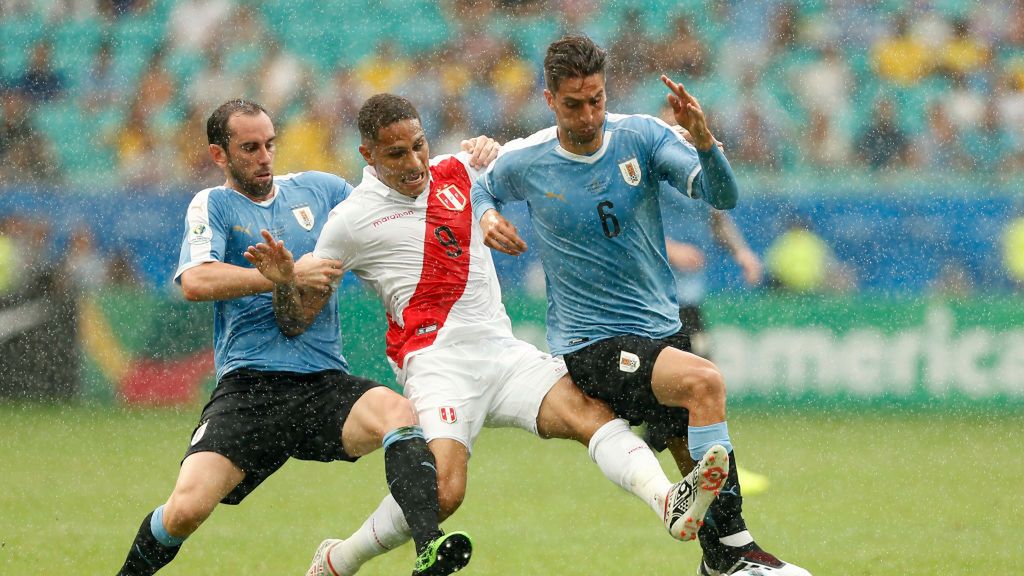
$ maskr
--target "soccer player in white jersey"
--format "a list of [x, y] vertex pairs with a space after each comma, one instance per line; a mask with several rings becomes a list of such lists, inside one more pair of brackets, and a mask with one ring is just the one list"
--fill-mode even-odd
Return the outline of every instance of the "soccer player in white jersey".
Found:
[[[362, 181], [348, 200], [335, 208], [319, 239], [313, 255], [338, 261], [375, 290], [386, 310], [388, 325], [386, 353], [408, 398], [412, 401], [436, 462], [442, 519], [452, 514], [462, 502], [466, 489], [468, 460], [474, 441], [484, 426], [516, 426], [545, 438], [567, 438], [584, 443], [606, 477], [648, 503], [676, 539], [694, 539], [700, 522], [728, 474], [725, 447], [710, 450], [690, 474], [675, 486], [667, 479], [652, 451], [604, 404], [586, 396], [570, 381], [564, 363], [513, 336], [490, 254], [474, 219], [469, 193], [477, 172], [467, 164], [465, 155], [431, 157], [416, 108], [404, 98], [383, 93], [369, 99], [359, 111], [360, 151], [367, 162]], [[401, 509], [389, 495], [359, 530], [346, 540], [325, 540], [316, 553], [308, 574], [346, 575], [355, 573], [364, 562], [408, 540], [409, 530]], [[281, 242], [270, 238], [248, 251], [260, 271], [280, 286], [294, 282], [291, 256]], [[300, 331], [317, 312], [323, 299], [314, 292], [292, 289], [290, 302], [277, 306], [279, 324], [288, 332]]]
[[272, 230], [302, 255], [311, 251], [331, 209], [348, 196], [352, 188], [345, 180], [327, 173], [305, 172], [277, 177], [272, 173], [277, 137], [270, 117], [258, 103], [232, 99], [213, 112], [207, 123], [209, 153], [226, 177], [225, 184], [198, 192], [187, 210], [179, 265], [175, 277], [188, 301], [214, 301], [214, 348], [218, 382], [192, 434], [171, 497], [143, 519], [119, 576], [151, 575], [173, 560], [185, 540], [207, 519], [219, 502], [237, 505], [290, 458], [324, 461], [352, 461], [383, 446], [386, 478], [393, 495], [409, 513], [418, 553], [414, 575], [448, 575], [466, 565], [472, 544], [464, 532], [441, 533], [434, 461], [409, 401], [388, 388], [350, 374], [342, 352], [336, 296], [331, 286], [342, 274], [339, 262], [308, 257], [297, 263], [293, 288], [316, 291], [330, 305], [327, 312], [316, 315], [302, 335], [286, 336], [277, 326], [272, 301], [282, 299], [281, 289], [261, 276], [244, 258], [247, 247], [258, 241], [260, 229]]
[[551, 351], [564, 357], [573, 381], [587, 394], [606, 401], [618, 415], [636, 424], [646, 422], [652, 449], [670, 449], [684, 472], [713, 446], [724, 445], [730, 454], [728, 479], [699, 532], [704, 557], [698, 569], [700, 574], [732, 573], [753, 565], [766, 574], [807, 575], [806, 571], [769, 555], [755, 543], [743, 520], [739, 485], [726, 420], [725, 380], [714, 363], [684, 351], [688, 344], [681, 333], [673, 273], [667, 260], [659, 194], [660, 182], [667, 181], [680, 193], [724, 210], [734, 207], [739, 191], [727, 159], [716, 145], [698, 102], [679, 84], [662, 75], [676, 122], [694, 136], [694, 147], [662, 121], [649, 116], [605, 113], [605, 52], [586, 36], [569, 36], [550, 44], [544, 61], [545, 97], [557, 125], [507, 145], [489, 171], [473, 186], [472, 201], [488, 246], [516, 256], [528, 248], [499, 210], [503, 202], [527, 201], [547, 284], [548, 301], [547, 336]]

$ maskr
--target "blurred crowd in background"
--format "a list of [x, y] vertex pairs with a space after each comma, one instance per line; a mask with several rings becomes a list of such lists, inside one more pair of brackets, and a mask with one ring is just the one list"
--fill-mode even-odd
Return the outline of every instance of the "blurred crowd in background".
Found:
[[737, 169], [788, 176], [859, 173], [914, 175], [920, 179], [958, 173], [990, 182], [1010, 180], [1009, 171], [1024, 167], [1024, 3], [996, 1], [742, 0], [348, 0], [6, 0], [0, 3], [0, 97], [0, 185], [63, 184], [81, 190], [123, 187], [184, 196], [223, 180], [205, 152], [205, 118], [218, 103], [241, 94], [262, 102], [275, 117], [280, 138], [277, 172], [320, 169], [359, 179], [355, 114], [365, 97], [384, 90], [409, 96], [419, 106], [436, 151], [448, 151], [463, 137], [484, 133], [505, 141], [553, 124], [543, 100], [541, 62], [547, 44], [566, 32], [585, 32], [610, 50], [609, 110], [658, 114], [665, 95], [657, 76], [664, 72], [681, 81], [700, 99]]
[[[860, 289], [957, 295], [1024, 287], [1024, 217], [1019, 174], [1024, 165], [1024, 2], [930, 0], [344, 0], [0, 0], [0, 295], [41, 269], [61, 271], [57, 277], [89, 292], [105, 286], [165, 286], [176, 263], [183, 207], [196, 191], [224, 182], [206, 149], [205, 119], [219, 103], [240, 95], [260, 101], [272, 113], [280, 140], [274, 171], [324, 170], [358, 183], [363, 163], [358, 154], [357, 108], [372, 93], [393, 92], [407, 96], [420, 108], [434, 154], [453, 151], [461, 139], [483, 133], [505, 142], [553, 124], [543, 98], [542, 60], [548, 43], [568, 32], [585, 32], [610, 51], [609, 111], [661, 115], [665, 94], [661, 73], [683, 82], [700, 101], [751, 199], [733, 213], [755, 251], [763, 256], [771, 285], [797, 292], [849, 292]], [[517, 289], [537, 265], [530, 256], [495, 261]], [[729, 263], [709, 269], [711, 290], [740, 285]], [[727, 260], [712, 247], [709, 262]]]

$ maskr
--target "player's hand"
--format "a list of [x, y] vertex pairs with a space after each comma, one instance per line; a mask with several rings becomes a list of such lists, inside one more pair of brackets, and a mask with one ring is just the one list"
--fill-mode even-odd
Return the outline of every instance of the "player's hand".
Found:
[[521, 255], [529, 248], [518, 234], [516, 227], [502, 216], [497, 210], [491, 209], [486, 211], [480, 220], [480, 225], [484, 235], [484, 242], [488, 247], [513, 256]]
[[268, 230], [261, 230], [261, 234], [265, 241], [254, 246], [249, 246], [243, 256], [248, 261], [265, 277], [276, 284], [287, 284], [294, 281], [294, 262], [292, 254], [284, 245], [284, 240], [275, 240]]
[[693, 244], [670, 241], [666, 240], [666, 247], [668, 259], [673, 268], [686, 272], [695, 272], [703, 269], [706, 264], [706, 258], [704, 252], [699, 248]]
[[300, 258], [295, 265], [295, 284], [302, 291], [324, 294], [336, 288], [344, 272], [341, 261], [319, 258], [310, 253]]
[[497, 157], [500, 150], [501, 146], [497, 141], [487, 136], [482, 135], [477, 137], [461, 141], [461, 149], [470, 154], [470, 166], [476, 169], [481, 170], [490, 165]]
[[696, 99], [686, 91], [682, 84], [676, 83], [666, 76], [662, 74], [661, 79], [671, 92], [667, 96], [667, 100], [671, 107], [677, 123], [688, 131], [694, 139], [693, 144], [698, 150], [707, 151], [715, 144], [715, 140], [708, 128], [702, 108]]
[[[674, 125], [670, 127], [686, 141], [690, 144], [695, 145], [694, 139], [691, 133], [686, 129], [679, 125]], [[715, 138], [715, 143], [722, 152], [724, 152], [724, 144], [716, 139]]]
[[761, 283], [763, 279], [763, 264], [757, 255], [752, 250], [743, 250], [735, 255], [735, 260], [740, 267], [745, 281], [748, 286], [755, 286]]

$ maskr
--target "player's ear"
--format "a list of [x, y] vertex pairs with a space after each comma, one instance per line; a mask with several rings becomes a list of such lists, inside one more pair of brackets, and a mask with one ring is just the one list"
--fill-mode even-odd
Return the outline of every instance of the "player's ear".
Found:
[[369, 166], [375, 166], [375, 161], [373, 157], [372, 149], [365, 144], [361, 144], [358, 148], [359, 152]]
[[223, 167], [226, 165], [228, 160], [226, 151], [220, 145], [214, 144], [209, 144], [208, 149], [211, 157], [216, 165]]
[[555, 102], [555, 98], [553, 94], [549, 89], [544, 89], [544, 96], [547, 104], [549, 108], [553, 111], [555, 110], [554, 104]]

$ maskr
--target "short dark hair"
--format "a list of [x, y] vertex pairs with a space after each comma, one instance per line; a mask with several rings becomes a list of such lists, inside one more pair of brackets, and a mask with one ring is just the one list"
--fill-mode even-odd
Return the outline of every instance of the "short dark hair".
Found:
[[236, 113], [253, 116], [257, 116], [261, 113], [270, 115], [261, 105], [252, 101], [239, 98], [230, 100], [222, 104], [212, 113], [207, 122], [207, 135], [209, 144], [215, 144], [227, 150], [230, 136], [228, 125], [229, 119]]
[[408, 99], [392, 94], [383, 93], [372, 96], [363, 103], [358, 114], [358, 127], [363, 141], [376, 141], [380, 130], [400, 121], [414, 119], [419, 121], [420, 117], [415, 107]]
[[549, 45], [544, 61], [544, 75], [546, 87], [553, 92], [557, 91], [561, 80], [575, 78], [583, 78], [596, 74], [604, 74], [607, 61], [606, 51], [593, 42], [589, 37], [582, 35], [567, 35]]

